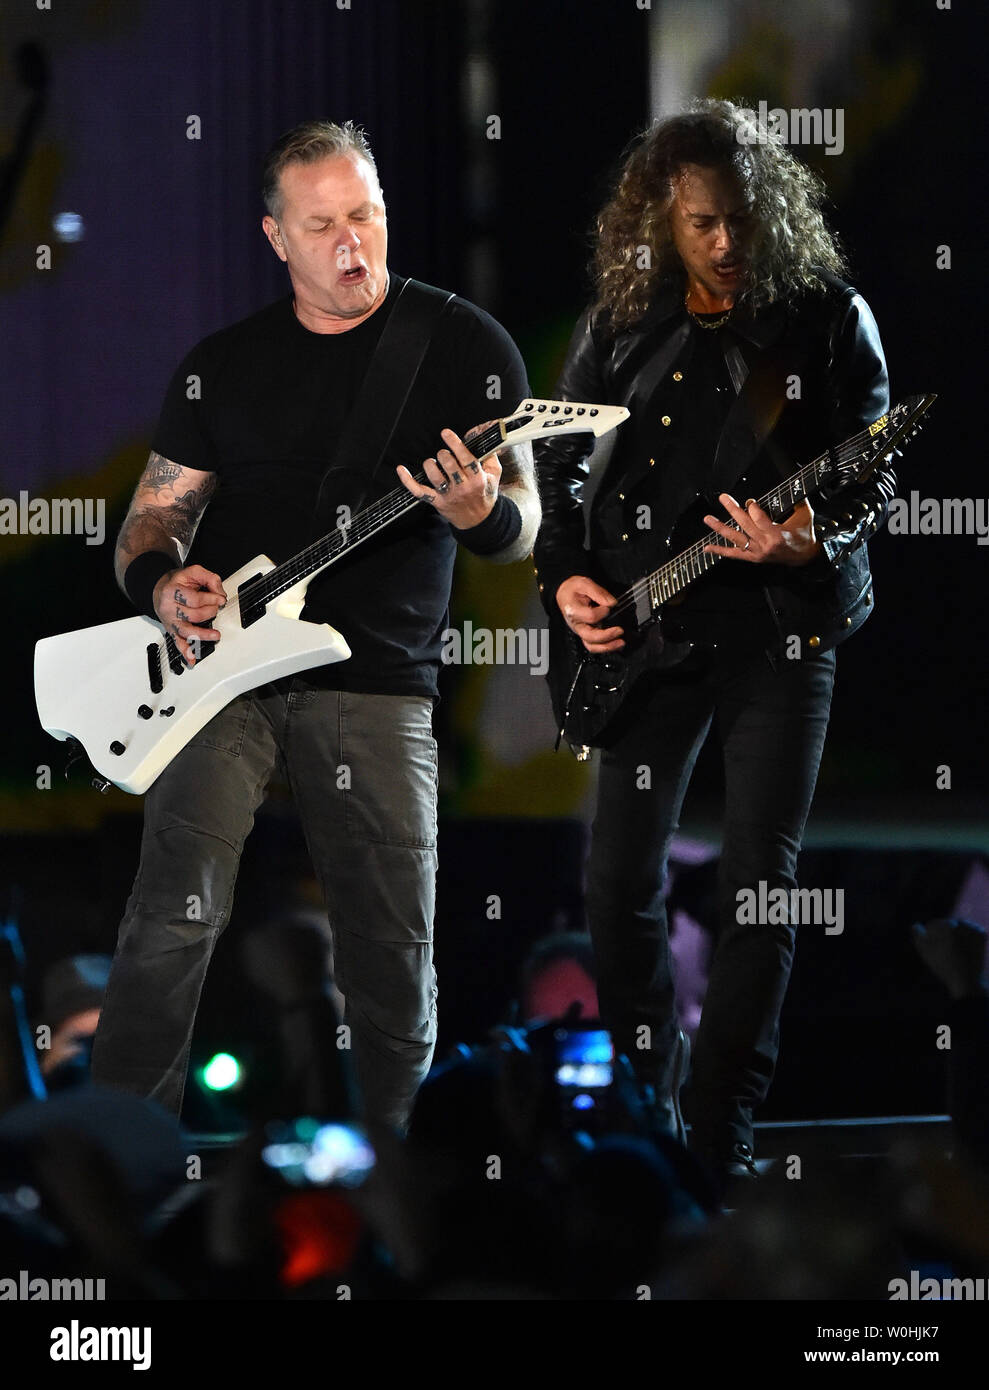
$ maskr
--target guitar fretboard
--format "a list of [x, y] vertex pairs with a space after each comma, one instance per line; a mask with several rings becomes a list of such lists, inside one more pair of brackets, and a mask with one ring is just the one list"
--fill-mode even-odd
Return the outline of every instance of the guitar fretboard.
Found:
[[[819, 488], [822, 480], [835, 478], [845, 485], [865, 473], [878, 457], [890, 452], [935, 398], [929, 396], [911, 398], [901, 403], [880, 420], [834, 449], [825, 452], [758, 499], [758, 503], [774, 522], [780, 522], [793, 511], [794, 507]], [[704, 550], [705, 545], [714, 544], [726, 548], [725, 538], [708, 529], [695, 543], [633, 585], [618, 597], [615, 606], [603, 621], [608, 627], [625, 617], [633, 617], [639, 627], [652, 617], [639, 618], [644, 609], [650, 615], [721, 561], [724, 554]], [[742, 529], [729, 520], [728, 525], [736, 531]]]
[[[420, 503], [421, 499], [413, 495], [404, 487], [398, 487], [266, 574], [241, 586], [239, 592], [241, 624], [246, 628], [263, 616], [267, 604], [303, 580], [312, 577]], [[471, 452], [480, 458], [504, 444], [499, 424], [494, 424], [470, 440]], [[411, 474], [417, 483], [427, 486], [431, 483], [423, 470]], [[511, 431], [511, 422], [505, 428]]]
[[[647, 587], [651, 604], [655, 606], [676, 596], [691, 583], [717, 565], [722, 557], [703, 548], [708, 543], [724, 543], [724, 538], [708, 530], [702, 538], [649, 575], [632, 589], [641, 592], [641, 585]], [[760, 507], [775, 521], [780, 521], [791, 513], [796, 505], [817, 488], [827, 469], [827, 455], [809, 464], [772, 491], [757, 499]], [[741, 529], [729, 520], [728, 525], [735, 530]]]

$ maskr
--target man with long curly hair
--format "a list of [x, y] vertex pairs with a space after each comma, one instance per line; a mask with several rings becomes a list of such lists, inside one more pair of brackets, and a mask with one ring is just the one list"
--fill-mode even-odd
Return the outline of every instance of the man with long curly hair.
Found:
[[886, 467], [830, 497], [803, 500], [789, 516], [776, 521], [753, 500], [813, 458], [874, 422], [889, 407], [886, 365], [874, 317], [862, 297], [840, 278], [845, 260], [821, 213], [823, 186], [747, 108], [710, 99], [656, 124], [634, 144], [597, 224], [594, 300], [577, 324], [556, 393], [562, 399], [626, 404], [632, 413], [592, 498], [585, 540], [583, 486], [588, 474], [589, 436], [570, 436], [545, 445], [538, 463], [544, 518], [534, 554], [543, 600], [593, 655], [625, 650], [628, 633], [609, 613], [619, 592], [680, 552], [679, 534], [695, 540], [707, 527], [717, 535], [704, 549], [723, 557], [663, 611], [666, 651], [687, 655], [638, 679], [604, 738], [587, 885], [587, 910], [597, 961], [602, 1016], [672, 1129], [684, 1134], [677, 1093], [685, 1071], [686, 1040], [676, 1024], [663, 887], [667, 856], [691, 773], [713, 723], [723, 746], [726, 798], [718, 897], [718, 938], [694, 1053], [689, 1097], [692, 1146], [723, 1186], [754, 1175], [752, 1116], [769, 1089], [778, 1053], [778, 1020], [794, 954], [794, 922], [748, 921], [738, 904], [753, 892], [796, 889], [795, 868], [827, 730], [837, 643], [859, 628], [872, 607], [872, 587], [864, 541], [882, 524], [896, 481]]

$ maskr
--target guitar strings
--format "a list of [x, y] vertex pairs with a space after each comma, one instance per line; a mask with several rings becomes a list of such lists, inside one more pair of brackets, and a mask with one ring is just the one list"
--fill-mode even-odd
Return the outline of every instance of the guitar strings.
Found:
[[[339, 552], [356, 545], [424, 499], [415, 496], [400, 486], [362, 511], [349, 525], [319, 539], [265, 575], [242, 586], [239, 595], [247, 591], [248, 602], [267, 602], [295, 584], [316, 566], [339, 558]], [[481, 450], [477, 457], [482, 458], [504, 442], [499, 427], [494, 425], [471, 441], [471, 448]], [[424, 469], [411, 476], [420, 485], [431, 486]]]
[[[668, 590], [666, 597], [678, 592], [725, 557], [717, 553], [704, 551], [703, 545], [721, 542], [724, 538], [709, 529], [698, 541], [641, 580], [637, 581], [622, 594], [603, 622], [612, 627], [613, 619], [628, 612], [634, 612], [641, 600], [648, 597], [651, 588], [659, 589], [660, 585]], [[789, 478], [778, 488], [771, 489], [757, 502], [762, 508], [769, 500], [789, 494], [790, 503], [795, 502], [794, 484], [799, 480], [804, 497], [807, 492], [803, 485], [811, 476], [816, 484], [820, 467], [832, 461], [826, 451]], [[862, 452], [862, 445], [876, 438], [867, 427], [837, 447], [832, 453], [839, 468], [849, 463]], [[888, 451], [889, 445], [883, 440], [875, 452]], [[885, 434], [892, 423], [898, 407], [891, 411]], [[729, 526], [736, 531], [742, 530], [736, 523], [730, 521]]]
[[[336, 560], [344, 549], [352, 548], [423, 500], [400, 486], [360, 512], [350, 525], [321, 538], [265, 574], [257, 576], [241, 585], [235, 597], [227, 602], [221, 612], [240, 612], [242, 597], [249, 606], [265, 605], [295, 584], [323, 562]], [[477, 457], [482, 458], [504, 442], [499, 428], [496, 423], [470, 441], [471, 449], [481, 449]], [[432, 486], [423, 469], [412, 474], [413, 480], [424, 486]], [[519, 428], [529, 417], [525, 416], [515, 422], [505, 420], [506, 432]]]
[[[345, 533], [341, 531], [340, 536], [327, 537], [266, 573], [252, 578], [241, 585], [235, 597], [227, 602], [221, 612], [239, 611], [242, 597], [249, 606], [264, 606], [289, 589], [308, 573], [312, 572], [313, 566], [301, 562], [296, 572], [286, 575], [285, 570], [308, 557], [315, 561], [324, 557], [309, 554], [319, 548], [325, 548], [327, 562], [332, 563], [346, 549], [352, 548], [412, 507], [425, 500], [403, 490], [404, 496], [396, 492], [359, 515]], [[353, 535], [360, 525], [374, 510], [373, 524], [362, 535]], [[429, 481], [423, 471], [412, 475], [414, 480], [422, 485], [429, 485]], [[278, 577], [278, 583], [272, 587], [272, 581]], [[333, 553], [335, 547], [341, 548], [338, 554]], [[390, 500], [389, 508], [382, 504]]]
[[[348, 527], [321, 538], [256, 581], [248, 581], [248, 601], [266, 603], [312, 571], [314, 563], [318, 567], [339, 558], [339, 554], [366, 539], [372, 534], [425, 499], [414, 496], [400, 486], [361, 512]], [[504, 424], [506, 436], [525, 427], [535, 416], [528, 412], [492, 424], [468, 443], [479, 460], [505, 443], [500, 426]], [[431, 486], [430, 481], [423, 471], [411, 475], [420, 485]]]
[[[324, 567], [424, 500], [399, 487], [366, 508], [346, 527], [321, 538], [265, 574], [246, 581], [221, 612], [240, 611], [242, 596], [250, 606], [265, 605], [290, 588], [314, 568]], [[723, 556], [702, 550], [704, 545], [720, 539], [717, 533], [709, 530], [703, 537], [643, 580], [635, 582], [621, 597], [609, 615], [609, 619], [633, 609], [667, 570], [683, 578], [687, 564], [707, 570]], [[830, 461], [826, 452], [801, 469], [779, 488], [770, 490], [759, 501], [760, 505], [789, 491], [794, 502], [793, 485], [799, 478], [802, 483], [813, 475], [816, 484], [818, 467]], [[861, 445], [876, 437], [866, 428], [833, 451], [839, 467], [849, 462], [861, 452]], [[470, 442], [480, 459], [504, 442], [499, 425], [493, 425]], [[411, 475], [422, 486], [431, 485], [423, 469]], [[505, 421], [506, 432], [523, 424], [524, 417], [517, 422]], [[889, 413], [891, 425], [895, 409]]]

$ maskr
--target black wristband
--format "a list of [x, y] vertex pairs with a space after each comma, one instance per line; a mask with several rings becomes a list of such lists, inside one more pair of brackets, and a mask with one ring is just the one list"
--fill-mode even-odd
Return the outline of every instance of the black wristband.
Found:
[[174, 556], [158, 551], [149, 551], [139, 555], [131, 562], [123, 576], [123, 588], [137, 610], [148, 617], [158, 620], [153, 601], [154, 588], [163, 575], [182, 567]]
[[461, 530], [451, 526], [455, 538], [473, 553], [480, 556], [493, 554], [509, 546], [520, 534], [522, 526], [521, 514], [514, 501], [501, 492], [492, 510], [484, 520], [476, 526]]

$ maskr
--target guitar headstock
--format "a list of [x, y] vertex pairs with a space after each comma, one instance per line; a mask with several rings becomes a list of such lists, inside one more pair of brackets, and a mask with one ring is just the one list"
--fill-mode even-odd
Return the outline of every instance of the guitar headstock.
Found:
[[503, 423], [507, 442], [519, 443], [566, 433], [589, 432], [600, 437], [614, 429], [628, 418], [630, 413], [627, 408], [619, 406], [526, 398]]
[[936, 399], [935, 392], [904, 398], [877, 420], [861, 435], [839, 447], [832, 455], [826, 468], [830, 489], [836, 490], [855, 482], [864, 481], [870, 476], [879, 462], [899, 452], [899, 448], [917, 435], [926, 423], [922, 418]]

